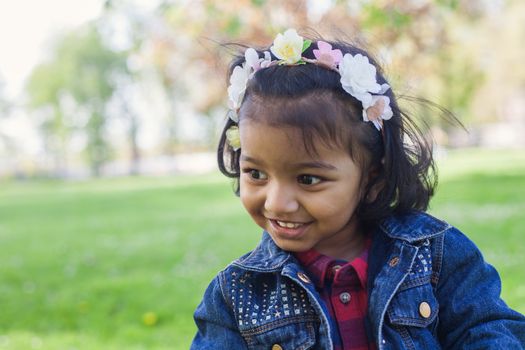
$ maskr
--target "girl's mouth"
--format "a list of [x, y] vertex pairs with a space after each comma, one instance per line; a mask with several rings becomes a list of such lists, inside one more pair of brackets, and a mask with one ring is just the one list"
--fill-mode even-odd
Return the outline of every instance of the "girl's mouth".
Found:
[[297, 228], [304, 224], [299, 223], [287, 222], [283, 221], [275, 220], [278, 225], [284, 228]]
[[279, 236], [290, 239], [295, 239], [300, 237], [306, 229], [310, 223], [305, 223], [285, 221], [277, 220], [273, 219], [269, 219], [274, 232]]

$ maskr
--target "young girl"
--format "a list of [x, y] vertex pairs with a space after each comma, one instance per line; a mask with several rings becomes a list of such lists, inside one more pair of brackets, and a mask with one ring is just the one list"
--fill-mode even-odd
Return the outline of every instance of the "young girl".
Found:
[[305, 40], [292, 29], [278, 35], [269, 50], [257, 51], [250, 48], [233, 62], [228, 92], [232, 111], [224, 129], [218, 150], [219, 165], [222, 172], [238, 180], [237, 191], [247, 212], [264, 231], [259, 245], [250, 253], [233, 262], [212, 281], [195, 313], [198, 330], [191, 349], [522, 349], [525, 342], [525, 317], [507, 307], [500, 297], [500, 280], [494, 268], [485, 262], [476, 246], [454, 227], [425, 213], [435, 185], [431, 149], [398, 106], [393, 92], [376, 64], [366, 52], [346, 43]]

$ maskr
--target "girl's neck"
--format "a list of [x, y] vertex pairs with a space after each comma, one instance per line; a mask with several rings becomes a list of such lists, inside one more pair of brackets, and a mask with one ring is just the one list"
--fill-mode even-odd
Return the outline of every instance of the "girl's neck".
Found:
[[319, 253], [326, 255], [335, 259], [350, 261], [359, 256], [362, 252], [365, 246], [365, 234], [362, 227], [359, 223], [358, 220], [352, 219], [344, 231], [338, 234], [340, 237], [334, 237], [334, 240], [316, 248]]

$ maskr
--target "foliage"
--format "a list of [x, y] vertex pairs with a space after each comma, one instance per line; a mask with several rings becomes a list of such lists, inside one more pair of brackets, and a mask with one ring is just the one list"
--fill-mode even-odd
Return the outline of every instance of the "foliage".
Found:
[[[27, 90], [30, 98], [30, 106], [39, 109], [50, 106], [52, 113], [42, 123], [42, 131], [49, 138], [57, 138], [56, 147], [50, 151], [58, 151], [63, 158], [65, 154], [75, 121], [75, 114], [80, 112], [88, 115], [87, 121], [82, 126], [86, 130], [87, 140], [87, 155], [94, 174], [98, 175], [101, 167], [109, 157], [109, 148], [104, 135], [107, 115], [106, 105], [116, 89], [116, 82], [119, 75], [128, 73], [124, 56], [109, 49], [104, 43], [97, 29], [95, 21], [75, 31], [66, 34], [58, 39], [52, 58], [36, 67], [30, 77]], [[67, 110], [64, 99], [69, 97], [74, 99], [75, 108]]]
[[[214, 174], [199, 176], [183, 176], [167, 178], [134, 178], [104, 179], [67, 183], [55, 181], [24, 183], [0, 183], [0, 257], [0, 300], [4, 301], [0, 315], [0, 349], [15, 350], [36, 347], [40, 349], [187, 349], [195, 330], [191, 315], [206, 286], [219, 269], [254, 246], [259, 238], [260, 229], [253, 224], [232, 192], [228, 180]], [[525, 221], [522, 214], [525, 209], [525, 157], [520, 151], [498, 152], [463, 151], [450, 153], [442, 162], [442, 179], [437, 196], [432, 203], [432, 212], [457, 226], [477, 243], [488, 261], [496, 266], [502, 277], [504, 299], [519, 312], [525, 312], [524, 240]]]

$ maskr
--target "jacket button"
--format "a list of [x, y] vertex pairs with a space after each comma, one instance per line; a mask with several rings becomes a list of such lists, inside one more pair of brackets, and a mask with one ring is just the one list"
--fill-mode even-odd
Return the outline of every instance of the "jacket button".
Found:
[[391, 267], [395, 267], [399, 262], [399, 257], [395, 256], [397, 257], [393, 257], [389, 262], [389, 266]]
[[279, 344], [275, 344], [272, 346], [272, 350], [283, 350], [283, 349]]
[[305, 282], [306, 283], [310, 283], [311, 281], [309, 277], [305, 274], [302, 272], [298, 272], [297, 275], [301, 281]]
[[426, 302], [421, 302], [419, 306], [419, 311], [420, 315], [424, 318], [429, 318], [431, 314], [431, 310], [430, 305]]

